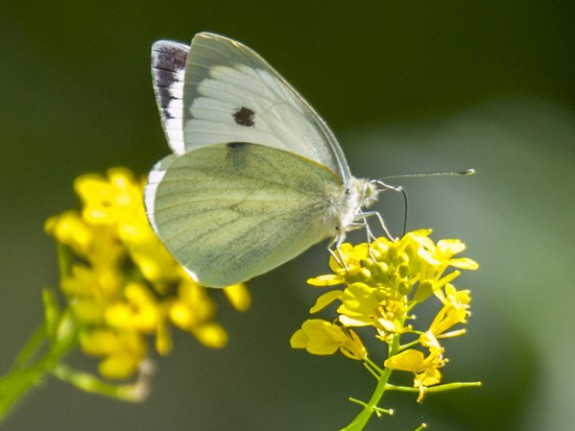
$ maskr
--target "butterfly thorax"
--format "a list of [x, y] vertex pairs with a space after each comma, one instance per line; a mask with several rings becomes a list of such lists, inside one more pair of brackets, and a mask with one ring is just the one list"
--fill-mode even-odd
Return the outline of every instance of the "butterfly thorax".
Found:
[[369, 180], [360, 178], [350, 177], [345, 189], [344, 194], [340, 199], [332, 204], [331, 213], [335, 219], [337, 224], [336, 230], [338, 236], [343, 235], [347, 232], [359, 228], [362, 224], [358, 223], [358, 219], [363, 219], [362, 215], [362, 209], [370, 206], [377, 200], [377, 196], [379, 192], [377, 186]]

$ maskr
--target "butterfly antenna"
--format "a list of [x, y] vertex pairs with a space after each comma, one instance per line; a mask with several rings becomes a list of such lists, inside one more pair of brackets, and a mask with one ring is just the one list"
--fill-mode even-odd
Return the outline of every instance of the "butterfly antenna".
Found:
[[475, 169], [467, 169], [461, 171], [439, 172], [433, 172], [410, 174], [402, 174], [386, 176], [382, 178], [382, 180], [404, 178], [426, 177], [443, 176], [468, 176], [473, 175], [476, 173]]

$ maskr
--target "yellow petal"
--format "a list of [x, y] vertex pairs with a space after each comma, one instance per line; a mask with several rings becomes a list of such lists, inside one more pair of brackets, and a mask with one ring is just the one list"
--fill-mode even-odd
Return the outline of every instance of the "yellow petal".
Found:
[[248, 290], [246, 285], [242, 283], [243, 284], [237, 284], [225, 287], [224, 292], [228, 300], [235, 309], [239, 311], [245, 311], [250, 308], [251, 302], [251, 298]]
[[334, 286], [336, 285], [343, 284], [344, 280], [342, 276], [334, 274], [328, 274], [324, 275], [321, 275], [317, 277], [311, 278], [307, 280], [307, 283], [313, 286], [320, 287]]
[[459, 240], [455, 239], [448, 240], [442, 240], [438, 241], [437, 246], [438, 250], [443, 254], [447, 254], [454, 255], [459, 253], [465, 250], [466, 248], [465, 244]]
[[302, 329], [298, 329], [292, 336], [290, 339], [290, 344], [291, 348], [296, 349], [305, 349], [306, 346], [309, 340], [309, 338], [306, 334]]
[[471, 270], [476, 270], [479, 268], [479, 264], [473, 260], [468, 258], [458, 258], [456, 259], [452, 259], [449, 261], [449, 265], [457, 268]]
[[413, 349], [408, 349], [387, 359], [384, 363], [385, 367], [398, 370], [409, 371], [417, 373], [422, 369], [424, 362], [424, 357], [423, 353], [417, 350]]
[[323, 294], [317, 298], [316, 302], [312, 308], [310, 309], [310, 313], [315, 313], [321, 310], [335, 301], [342, 297], [342, 291], [338, 290], [334, 290]]
[[227, 333], [224, 328], [220, 325], [216, 323], [210, 323], [194, 328], [191, 332], [196, 338], [199, 342], [208, 347], [215, 348], [221, 348], [225, 346], [228, 341], [228, 337]]

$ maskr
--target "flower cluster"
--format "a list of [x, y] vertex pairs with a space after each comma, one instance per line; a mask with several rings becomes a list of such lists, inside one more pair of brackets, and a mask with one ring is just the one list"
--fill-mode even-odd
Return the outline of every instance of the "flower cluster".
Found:
[[[429, 238], [430, 230], [420, 230], [407, 233], [404, 237], [396, 241], [381, 238], [355, 246], [344, 244], [330, 258], [330, 267], [334, 273], [307, 280], [309, 284], [319, 287], [344, 286], [322, 294], [309, 312], [315, 313], [337, 302], [337, 318], [333, 321], [318, 319], [307, 320], [291, 337], [291, 346], [318, 355], [328, 355], [339, 351], [350, 358], [363, 361], [371, 372], [378, 378], [384, 375], [388, 377], [392, 369], [414, 373], [414, 385], [421, 401], [428, 387], [441, 383], [440, 369], [448, 362], [440, 339], [462, 335], [465, 331], [453, 327], [465, 323], [470, 314], [470, 294], [468, 290], [457, 290], [452, 283], [460, 274], [461, 269], [473, 270], [479, 267], [472, 259], [454, 257], [466, 248], [460, 240], [441, 240], [436, 244]], [[387, 357], [383, 362], [384, 370], [369, 358], [367, 349], [356, 331], [361, 327], [373, 328], [374, 337], [387, 345]], [[415, 318], [414, 308], [432, 297], [440, 302], [440, 309], [431, 323], [418, 329], [413, 326]]]
[[[46, 220], [45, 229], [61, 246], [61, 288], [78, 329], [78, 341], [84, 353], [100, 357], [99, 372], [106, 378], [123, 379], [132, 376], [150, 353], [148, 345], [150, 336], [155, 335], [155, 350], [163, 356], [171, 350], [170, 326], [174, 326], [190, 333], [202, 344], [216, 348], [224, 346], [227, 341], [227, 332], [214, 319], [216, 306], [206, 289], [192, 280], [162, 245], [148, 224], [143, 203], [143, 181], [137, 181], [129, 170], [117, 168], [109, 170], [106, 176], [87, 174], [76, 179], [74, 187], [83, 204], [81, 212], [69, 211]], [[235, 309], [244, 310], [249, 307], [250, 297], [244, 285], [234, 285], [223, 290]]]

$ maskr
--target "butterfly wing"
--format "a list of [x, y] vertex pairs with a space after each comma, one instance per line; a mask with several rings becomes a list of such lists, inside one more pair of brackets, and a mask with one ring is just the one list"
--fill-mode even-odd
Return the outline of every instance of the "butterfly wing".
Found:
[[[186, 60], [183, 91], [183, 111], [183, 121], [185, 149], [181, 148], [179, 135], [176, 139], [167, 132], [172, 147], [177, 154], [213, 144], [238, 141], [259, 144], [292, 152], [326, 166], [340, 177], [345, 184], [350, 176], [349, 168], [339, 144], [326, 124], [313, 109], [268, 63], [252, 50], [239, 42], [213, 33], [199, 33], [194, 37]], [[178, 68], [178, 89], [181, 72]], [[173, 130], [170, 123], [165, 129]], [[177, 118], [170, 110], [170, 115]]]
[[268, 271], [295, 257], [312, 245], [335, 233], [336, 220], [331, 207], [344, 198], [345, 191], [339, 178], [323, 166], [295, 154], [263, 146], [244, 143], [213, 144], [181, 155], [172, 155], [159, 162], [151, 172], [145, 194], [148, 215], [154, 228], [176, 259], [202, 284], [212, 287], [220, 287], [241, 282]]

